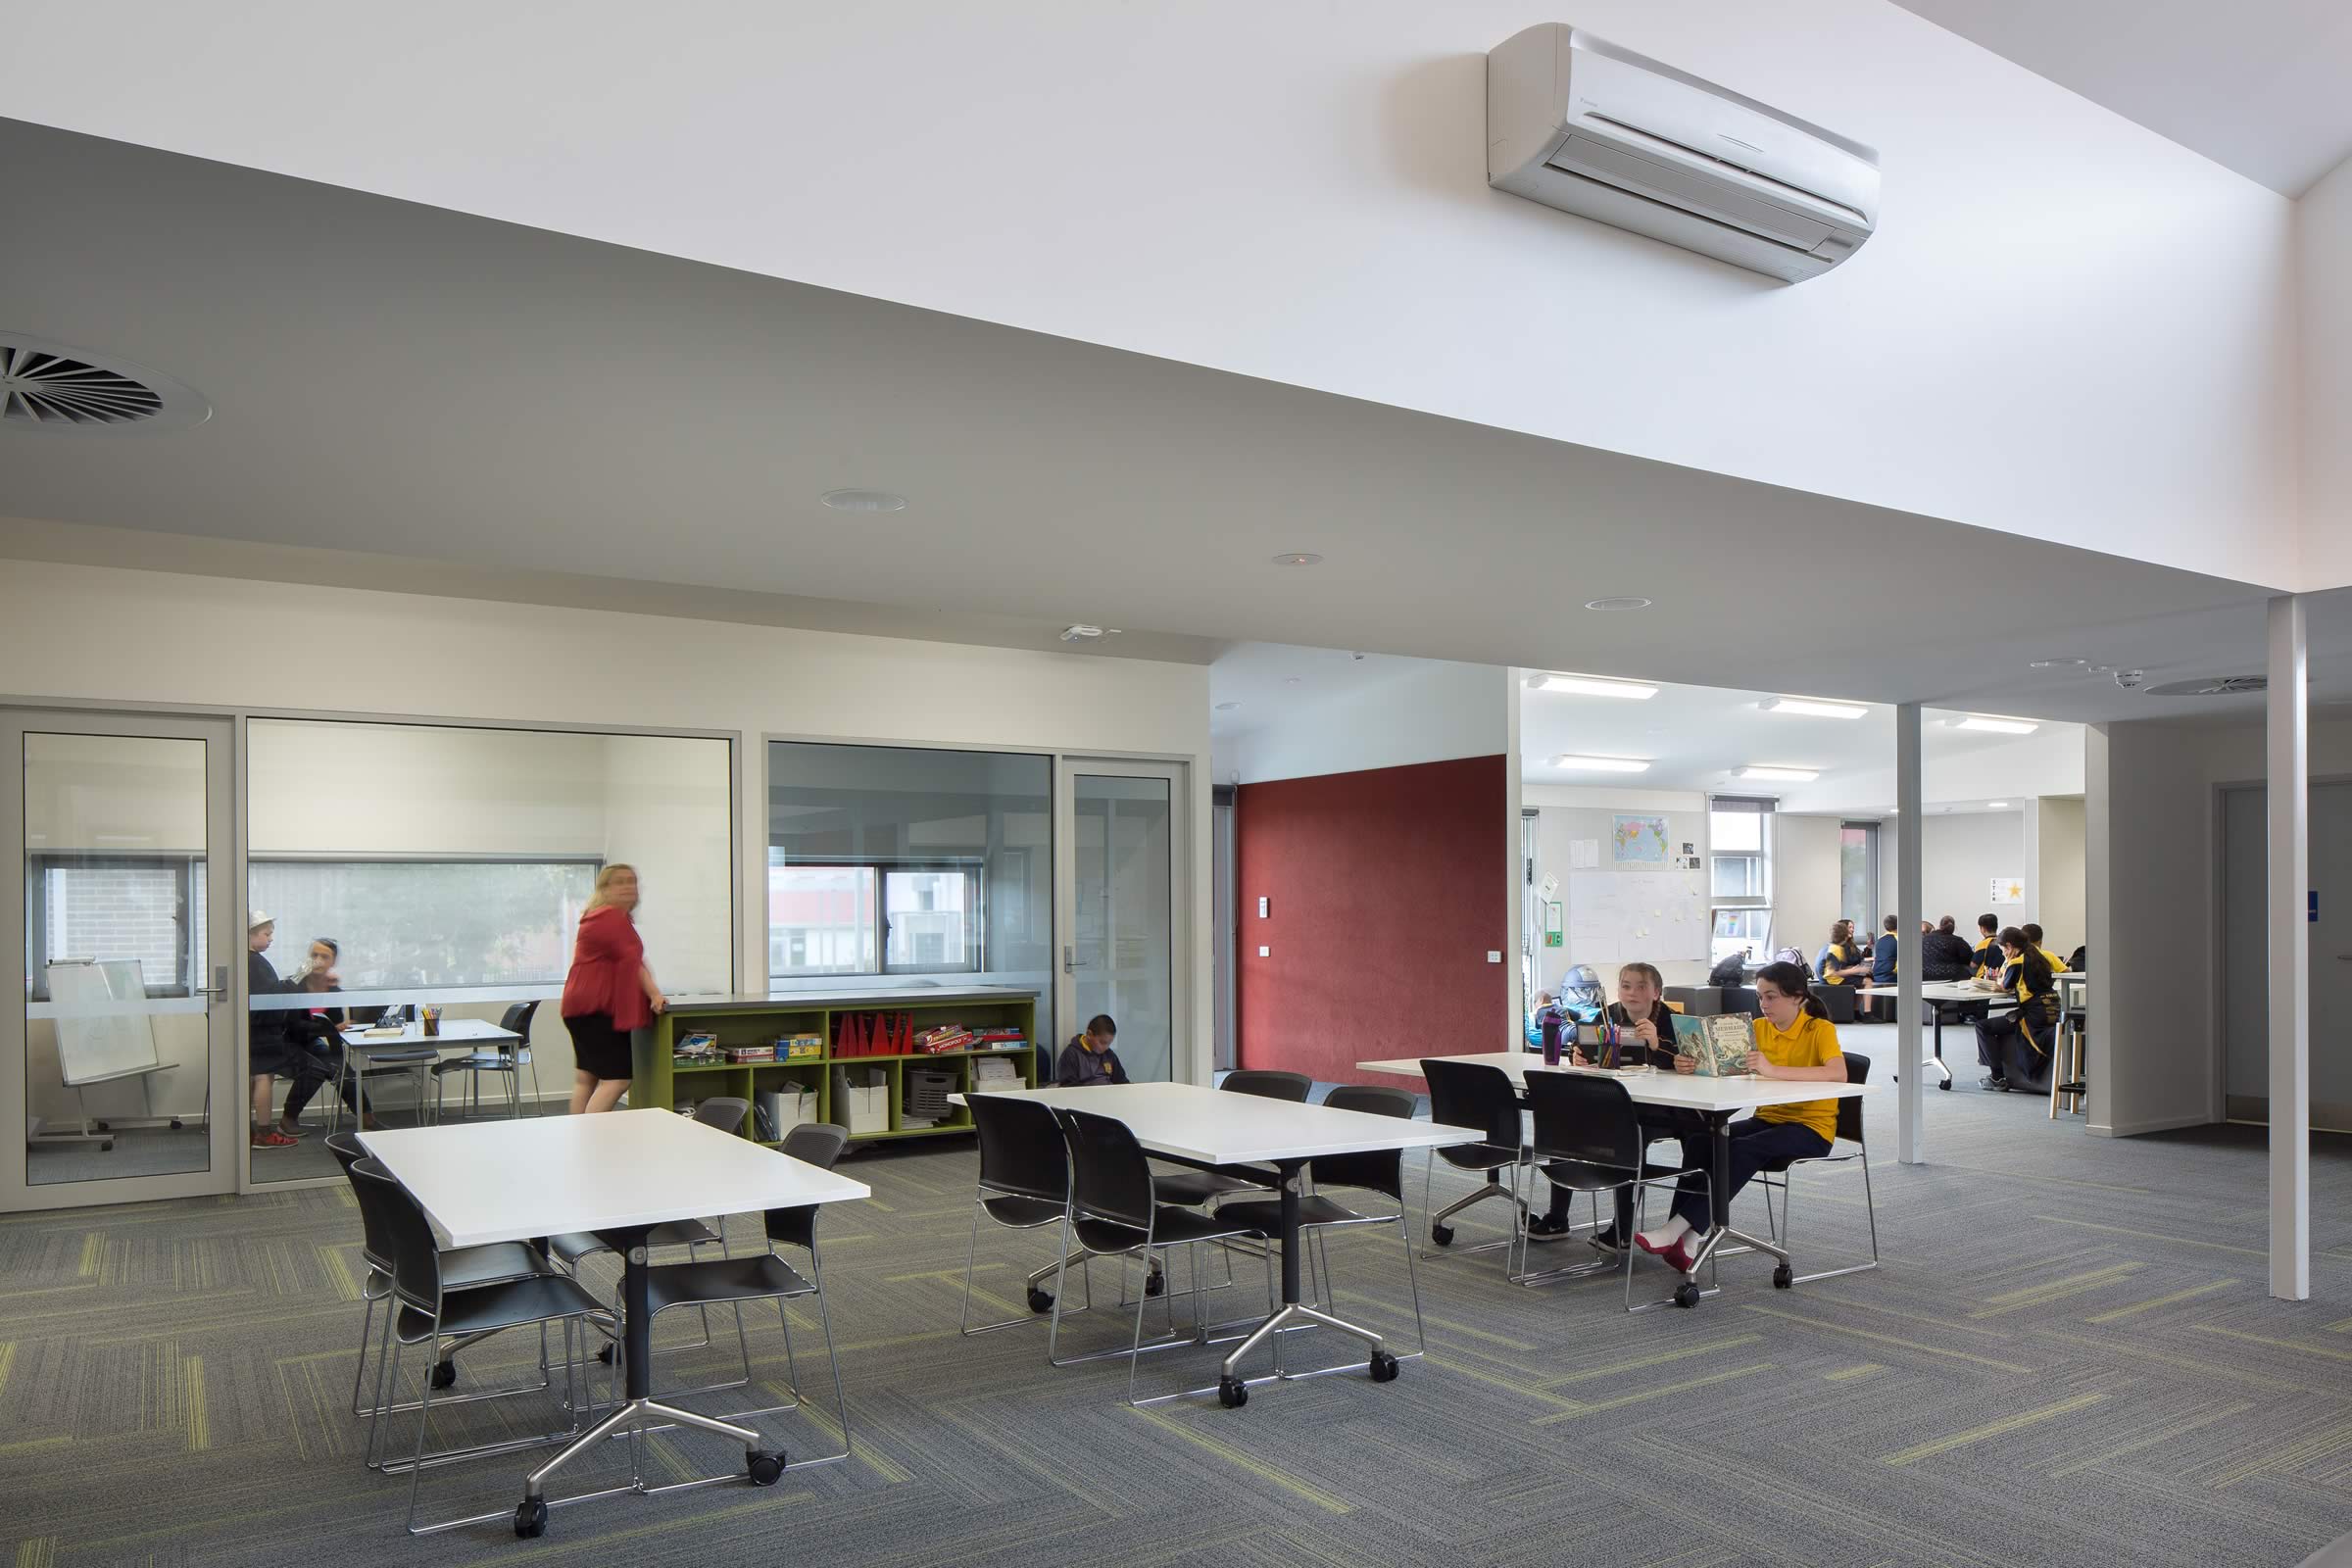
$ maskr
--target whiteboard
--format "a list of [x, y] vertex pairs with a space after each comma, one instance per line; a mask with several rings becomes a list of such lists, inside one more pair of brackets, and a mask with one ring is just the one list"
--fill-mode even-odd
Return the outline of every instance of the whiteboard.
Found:
[[61, 1078], [69, 1088], [161, 1069], [141, 966], [136, 958], [91, 963], [50, 963], [45, 970], [49, 996], [57, 1010], [55, 1026]]
[[1633, 960], [1667, 961], [1706, 960], [1710, 949], [1711, 919], [1703, 871], [1669, 870], [1657, 871], [1570, 871], [1566, 961], [1600, 968]]

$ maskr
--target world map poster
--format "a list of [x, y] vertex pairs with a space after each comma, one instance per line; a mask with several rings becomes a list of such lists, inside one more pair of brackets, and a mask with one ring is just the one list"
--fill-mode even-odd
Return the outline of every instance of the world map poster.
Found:
[[1613, 859], [1620, 864], [1630, 862], [1663, 864], [1668, 858], [1667, 821], [1663, 815], [1615, 814], [1613, 818]]

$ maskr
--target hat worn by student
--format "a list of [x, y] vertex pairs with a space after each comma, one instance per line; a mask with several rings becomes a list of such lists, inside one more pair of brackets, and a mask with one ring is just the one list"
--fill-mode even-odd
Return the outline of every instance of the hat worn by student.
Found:
[[265, 912], [257, 909], [249, 910], [248, 933], [265, 925], [274, 925], [274, 919]]

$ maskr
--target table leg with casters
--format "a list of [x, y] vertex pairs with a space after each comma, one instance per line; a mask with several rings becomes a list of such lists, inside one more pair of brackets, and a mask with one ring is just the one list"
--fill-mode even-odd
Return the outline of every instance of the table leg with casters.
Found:
[[1274, 1381], [1285, 1375], [1279, 1372], [1250, 1380], [1240, 1376], [1241, 1363], [1249, 1353], [1290, 1329], [1311, 1326], [1329, 1328], [1360, 1340], [1371, 1348], [1367, 1368], [1374, 1382], [1394, 1381], [1400, 1367], [1397, 1358], [1386, 1349], [1380, 1334], [1304, 1303], [1301, 1289], [1302, 1248], [1299, 1182], [1305, 1159], [1276, 1160], [1281, 1176], [1279, 1190], [1282, 1306], [1255, 1328], [1222, 1362], [1217, 1390], [1221, 1404], [1235, 1408], [1247, 1403], [1249, 1384]]
[[1788, 1253], [1777, 1245], [1734, 1229], [1729, 1222], [1732, 1195], [1730, 1167], [1732, 1111], [1709, 1112], [1714, 1136], [1714, 1157], [1710, 1174], [1710, 1188], [1712, 1228], [1694, 1255], [1692, 1275], [1678, 1288], [1673, 1298], [1679, 1307], [1694, 1307], [1703, 1297], [1717, 1293], [1719, 1285], [1702, 1290], [1695, 1278], [1697, 1265], [1712, 1265], [1718, 1255], [1728, 1250], [1751, 1250], [1765, 1253], [1779, 1260], [1773, 1276], [1776, 1288], [1788, 1289], [1792, 1279]]
[[[770, 1486], [784, 1474], [786, 1455], [765, 1449], [763, 1437], [757, 1430], [658, 1401], [651, 1395], [649, 1267], [645, 1243], [647, 1227], [619, 1232], [624, 1261], [622, 1287], [621, 1358], [625, 1375], [624, 1397], [613, 1411], [526, 1478], [523, 1499], [514, 1512], [515, 1534], [526, 1539], [543, 1535], [549, 1514], [544, 1486], [551, 1476], [614, 1434], [656, 1421], [693, 1428], [733, 1439], [744, 1445], [748, 1477], [753, 1485]], [[611, 1490], [644, 1490], [640, 1474], [629, 1488]]]

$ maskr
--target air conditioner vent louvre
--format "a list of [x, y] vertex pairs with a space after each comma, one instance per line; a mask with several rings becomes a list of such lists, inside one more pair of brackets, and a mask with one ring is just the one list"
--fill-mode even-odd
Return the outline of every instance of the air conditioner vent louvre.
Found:
[[2267, 691], [2267, 677], [2259, 675], [2237, 675], [2205, 677], [2174, 681], [2145, 688], [2146, 695], [2164, 697], [2204, 697], [2254, 694]]
[[77, 434], [105, 433], [197, 423], [210, 416], [210, 405], [189, 387], [124, 361], [24, 334], [0, 331], [0, 429]]

